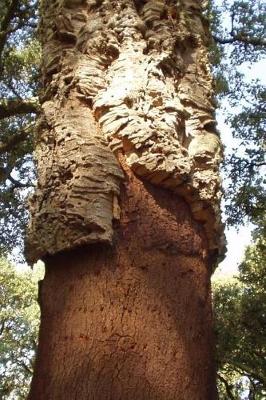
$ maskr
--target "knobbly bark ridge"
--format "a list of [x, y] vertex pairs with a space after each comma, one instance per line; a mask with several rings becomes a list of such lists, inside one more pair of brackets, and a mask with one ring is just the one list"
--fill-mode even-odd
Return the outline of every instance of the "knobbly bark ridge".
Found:
[[206, 48], [210, 39], [199, 1], [193, 0], [172, 1], [154, 0], [143, 1], [123, 0], [61, 0], [53, 1], [43, 0], [41, 4], [42, 19], [40, 32], [43, 43], [43, 62], [44, 92], [41, 100], [43, 113], [39, 121], [37, 151], [39, 182], [31, 207], [32, 218], [29, 231], [27, 248], [28, 260], [33, 260], [87, 243], [104, 242], [111, 243], [113, 239], [113, 219], [119, 219], [119, 186], [123, 178], [123, 172], [117, 160], [118, 153], [124, 154], [127, 163], [138, 176], [183, 196], [190, 206], [195, 219], [202, 222], [209, 242], [210, 252], [223, 253], [222, 227], [219, 214], [220, 189], [218, 167], [221, 156], [220, 141], [215, 126], [212, 80], [210, 74]]

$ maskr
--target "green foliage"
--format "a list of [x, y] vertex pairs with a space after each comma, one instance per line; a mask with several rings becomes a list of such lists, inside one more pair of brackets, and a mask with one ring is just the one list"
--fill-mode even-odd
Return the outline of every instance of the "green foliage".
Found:
[[39, 308], [37, 302], [37, 281], [40, 276], [40, 271], [36, 271], [34, 275], [30, 272], [18, 273], [13, 266], [3, 259], [0, 259], [0, 397], [2, 400], [13, 399], [25, 399], [28, 389], [32, 374], [34, 358], [36, 348], [37, 336], [39, 321]]
[[216, 92], [222, 111], [226, 117], [226, 122], [231, 126], [236, 145], [225, 158], [224, 169], [227, 185], [225, 192], [227, 224], [236, 225], [243, 223], [247, 218], [256, 224], [265, 212], [265, 182], [263, 169], [266, 164], [265, 155], [265, 119], [266, 115], [265, 98], [265, 89], [257, 80], [247, 81], [242, 69], [249, 64], [251, 72], [254, 64], [265, 56], [266, 47], [265, 32], [265, 2], [258, 0], [235, 1], [231, 0], [222, 1], [218, 0], [211, 0], [208, 4], [207, 14], [210, 21], [215, 42], [210, 50], [210, 55], [216, 82]]
[[[254, 244], [247, 249], [245, 260], [240, 267], [240, 276], [224, 281], [216, 281], [214, 287], [214, 298], [217, 339], [218, 382], [219, 396], [220, 400], [261, 400], [266, 398], [266, 299], [265, 295], [266, 285], [265, 263], [266, 259], [265, 244], [265, 181], [263, 167], [265, 170], [265, 118], [266, 114], [265, 99], [265, 89], [257, 80], [247, 82], [243, 73], [243, 67], [249, 63], [251, 72], [254, 64], [265, 55], [265, 2], [253, 1], [224, 1], [214, 12], [215, 26], [211, 25], [216, 39], [216, 50], [211, 51], [216, 57], [214, 71], [217, 77], [217, 94], [227, 123], [231, 126], [236, 145], [225, 158], [224, 169], [227, 184], [225, 192], [227, 224], [237, 225], [245, 222], [247, 218], [258, 226]], [[224, 83], [221, 88], [219, 81]], [[225, 22], [218, 16], [223, 16]]]
[[[266, 165], [265, 154], [266, 103], [266, 91], [257, 81], [249, 85], [245, 86], [245, 99], [242, 95], [242, 106], [237, 114], [232, 114], [228, 116], [229, 121], [233, 129], [234, 136], [238, 139], [238, 148], [224, 160], [227, 174], [230, 178], [230, 182], [227, 191], [227, 204], [226, 208], [228, 216], [228, 222], [231, 224], [236, 224], [243, 221], [246, 216], [255, 224], [261, 220], [265, 212], [265, 177], [263, 173]], [[231, 102], [237, 108], [236, 100], [232, 95]], [[238, 93], [241, 94], [240, 87]]]
[[[12, 151], [8, 151], [0, 154], [0, 216], [1, 238], [0, 249], [2, 254], [9, 252], [16, 246], [23, 248], [23, 240], [25, 228], [27, 221], [27, 216], [26, 201], [29, 190], [33, 185], [34, 175], [32, 155], [32, 149], [33, 145], [31, 136], [29, 138], [13, 148]], [[19, 129], [24, 129], [25, 124], [30, 120], [25, 121], [18, 117], [14, 122], [15, 126], [13, 126], [11, 119], [0, 121], [0, 136], [3, 141], [10, 136], [16, 135]], [[31, 127], [28, 131], [32, 131]]]
[[2, 66], [2, 83], [4, 84], [2, 87], [2, 95], [6, 95], [7, 98], [13, 98], [15, 94], [18, 97], [28, 97], [35, 94], [39, 85], [39, 73], [38, 68], [40, 53], [40, 45], [36, 38], [31, 37], [24, 42], [20, 42], [16, 45], [14, 44], [10, 46], [5, 56]]
[[225, 400], [231, 399], [262, 400], [266, 395], [266, 273], [265, 269], [266, 261], [266, 240], [259, 234], [253, 245], [249, 246], [246, 252], [244, 261], [240, 266], [239, 276], [225, 280], [215, 280], [214, 285], [214, 297], [217, 343], [218, 376], [220, 399]]
[[37, 95], [39, 84], [39, 73], [40, 47], [35, 34], [37, 18], [37, 2], [33, 0], [2, 0], [0, 8], [0, 105], [1, 112], [0, 121], [0, 226], [1, 234], [0, 252], [11, 252], [16, 245], [22, 249], [24, 232], [27, 220], [26, 201], [27, 194], [34, 184], [34, 165], [32, 157], [33, 145], [33, 129], [36, 113], [33, 106], [32, 110], [26, 109], [24, 113], [21, 107], [19, 111], [15, 108], [1, 110], [2, 101], [11, 100], [20, 104], [26, 103]]

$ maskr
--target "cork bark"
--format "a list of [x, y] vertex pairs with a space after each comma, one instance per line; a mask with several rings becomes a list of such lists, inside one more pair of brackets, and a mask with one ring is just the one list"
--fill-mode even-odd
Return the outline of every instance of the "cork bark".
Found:
[[121, 195], [122, 208], [120, 224], [116, 231], [115, 246], [109, 248], [102, 244], [87, 246], [46, 258], [46, 275], [40, 290], [41, 320], [39, 347], [29, 400], [216, 400], [210, 286], [210, 267], [207, 256], [208, 244], [202, 226], [194, 220], [187, 204], [173, 193], [140, 180], [127, 169], [126, 174], [127, 184], [122, 186]]
[[202, 14], [201, 1], [191, 0], [174, 1], [170, 0], [55, 0], [42, 0], [40, 34], [43, 47], [43, 74], [42, 115], [38, 123], [36, 156], [38, 165], [38, 186], [31, 200], [31, 219], [26, 247], [27, 258], [31, 263], [48, 255], [90, 243], [113, 243], [113, 224], [119, 217], [119, 187], [123, 179], [123, 173], [118, 161], [118, 155], [123, 154], [129, 167], [139, 177], [182, 196], [191, 208], [194, 218], [202, 223], [208, 238], [210, 252], [222, 255], [224, 248], [219, 208], [221, 192], [218, 169], [221, 153], [220, 141], [215, 125], [213, 90], [206, 48], [210, 40], [208, 26]]

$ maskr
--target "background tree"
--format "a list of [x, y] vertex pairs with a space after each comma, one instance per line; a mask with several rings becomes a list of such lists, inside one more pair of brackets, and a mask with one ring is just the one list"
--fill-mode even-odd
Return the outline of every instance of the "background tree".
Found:
[[266, 274], [265, 270], [266, 254], [266, 245], [265, 238], [258, 229], [254, 238], [254, 243], [247, 248], [244, 260], [239, 268], [240, 272], [238, 277], [214, 281], [214, 300], [218, 349], [217, 355], [219, 371], [219, 391], [221, 399], [228, 399], [237, 400], [241, 399], [258, 400], [265, 398], [266, 392], [266, 334]]
[[228, 225], [239, 225], [248, 219], [255, 224], [260, 222], [265, 212], [265, 118], [266, 114], [265, 101], [265, 88], [255, 77], [247, 80], [244, 72], [249, 65], [250, 76], [252, 76], [253, 66], [265, 57], [266, 42], [265, 37], [265, 5], [263, 1], [252, 0], [236, 1], [229, 0], [227, 1], [209, 1], [207, 14], [211, 24], [214, 41], [211, 51], [216, 79], [216, 89], [222, 112], [226, 117], [226, 122], [231, 126], [233, 135], [236, 140], [236, 146], [227, 152], [224, 164], [224, 170], [226, 177], [226, 188], [225, 192], [226, 208], [226, 217]]
[[36, 113], [38, 109], [37, 89], [39, 84], [38, 74], [39, 46], [35, 33], [36, 28], [37, 8], [35, 1], [12, 0], [2, 0], [0, 10], [0, 135], [0, 206], [1, 252], [10, 252], [17, 246], [22, 247], [24, 232], [27, 220], [27, 214], [25, 201], [28, 191], [32, 187], [34, 180], [34, 171], [32, 158], [33, 142], [33, 127]]
[[37, 343], [37, 339], [39, 324], [39, 307], [37, 303], [37, 281], [40, 277], [40, 271], [35, 270], [34, 274], [30, 272], [24, 272], [18, 273], [11, 264], [2, 258], [0, 261], [0, 397], [2, 400], [13, 399], [17, 400], [26, 398], [28, 392], [33, 370], [33, 365]]
[[[265, 365], [262, 358], [265, 353], [265, 343], [262, 339], [263, 329], [261, 323], [265, 313], [261, 301], [265, 301], [261, 296], [265, 286], [265, 274], [262, 260], [265, 243], [265, 103], [265, 88], [256, 79], [246, 80], [243, 66], [249, 65], [251, 77], [254, 64], [265, 56], [265, 4], [260, 1], [229, 1], [217, 2], [209, 2], [209, 18], [211, 22], [215, 44], [212, 53], [218, 96], [227, 123], [231, 126], [236, 145], [231, 151], [227, 151], [224, 166], [226, 178], [226, 188], [225, 192], [227, 224], [236, 226], [244, 223], [248, 220], [258, 226], [254, 234], [256, 243], [247, 251], [244, 263], [240, 267], [240, 276], [229, 281], [216, 282], [214, 286], [214, 302], [218, 335], [218, 361], [219, 369], [218, 376], [219, 390], [221, 398], [240, 399], [259, 399], [265, 397], [265, 376], [262, 372]], [[255, 285], [253, 269], [257, 269], [259, 279]], [[258, 255], [258, 259], [252, 256], [253, 252]], [[254, 267], [250, 267], [252, 261]]]

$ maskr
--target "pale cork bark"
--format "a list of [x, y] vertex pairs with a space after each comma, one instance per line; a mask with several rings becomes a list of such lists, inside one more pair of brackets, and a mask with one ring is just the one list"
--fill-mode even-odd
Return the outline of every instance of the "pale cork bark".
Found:
[[212, 79], [206, 50], [210, 40], [208, 25], [202, 14], [200, 1], [192, 0], [173, 1], [155, 0], [142, 1], [124, 0], [92, 0], [88, 1], [76, 0], [55, 1], [43, 0], [41, 4], [41, 20], [40, 33], [43, 45], [43, 78], [42, 115], [39, 121], [36, 153], [38, 164], [38, 186], [31, 202], [31, 220], [26, 249], [28, 258], [31, 262], [49, 255], [85, 244], [100, 242], [113, 243], [113, 220], [119, 218], [119, 186], [123, 179], [123, 173], [117, 158], [119, 153], [124, 155], [127, 163], [137, 176], [168, 189], [182, 196], [188, 203], [195, 219], [203, 224], [209, 243], [210, 254], [222, 254], [224, 249], [220, 211], [220, 183], [218, 167], [221, 159], [221, 146], [215, 123]]

